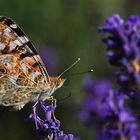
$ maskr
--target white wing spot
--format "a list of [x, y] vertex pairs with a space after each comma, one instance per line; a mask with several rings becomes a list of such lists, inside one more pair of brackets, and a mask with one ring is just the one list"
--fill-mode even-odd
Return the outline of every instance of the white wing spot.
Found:
[[11, 24], [10, 27], [14, 29], [18, 28], [17, 27], [17, 25], [15, 24]]
[[11, 29], [7, 27], [4, 31], [6, 33], [10, 33], [11, 31]]
[[24, 44], [28, 42], [29, 41], [27, 37], [26, 36], [22, 36], [17, 38]]
[[8, 50], [11, 51], [15, 49], [17, 45], [14, 41], [11, 41], [9, 45], [10, 49]]
[[22, 67], [23, 72], [26, 74], [28, 71], [27, 65], [23, 63], [22, 63], [21, 67]]
[[22, 46], [23, 45], [19, 40], [16, 40], [13, 42], [19, 46]]
[[1, 43], [0, 44], [0, 50], [3, 50], [5, 48], [5, 44]]

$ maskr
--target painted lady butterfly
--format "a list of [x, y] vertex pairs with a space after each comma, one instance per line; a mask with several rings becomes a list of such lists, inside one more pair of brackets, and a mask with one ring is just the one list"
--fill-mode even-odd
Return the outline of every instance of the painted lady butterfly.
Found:
[[8, 18], [3, 16], [0, 16], [0, 105], [13, 107], [12, 108], [15, 110], [19, 110], [24, 107], [23, 106], [29, 102], [36, 102], [40, 99], [44, 101], [45, 100], [50, 98], [54, 91], [61, 87], [66, 79], [60, 78], [60, 76], [52, 77], [49, 76], [44, 64], [41, 59], [36, 50], [33, 46], [32, 44], [24, 33], [18, 26], [15, 22]]

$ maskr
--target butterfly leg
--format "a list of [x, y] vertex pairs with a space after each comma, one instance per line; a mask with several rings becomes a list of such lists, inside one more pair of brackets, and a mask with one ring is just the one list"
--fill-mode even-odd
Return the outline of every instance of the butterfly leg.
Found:
[[[52, 106], [56, 108], [56, 99], [52, 96], [51, 95], [50, 99], [52, 102]], [[55, 111], [55, 110], [52, 112], [53, 118], [55, 121], [57, 120], [55, 116], [55, 112], [54, 114]]]
[[50, 96], [50, 100], [52, 101], [52, 106], [56, 107], [56, 99], [52, 96]]
[[36, 128], [38, 128], [37, 121], [37, 117], [36, 110], [37, 112], [36, 107], [39, 101], [38, 99], [33, 106], [32, 108], [33, 110], [33, 114], [35, 118], [35, 124]]

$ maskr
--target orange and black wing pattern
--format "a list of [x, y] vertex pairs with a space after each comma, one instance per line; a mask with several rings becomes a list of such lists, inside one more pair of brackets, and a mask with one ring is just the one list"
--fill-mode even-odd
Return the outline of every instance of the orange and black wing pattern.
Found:
[[42, 61], [36, 50], [31, 43], [28, 38], [15, 22], [8, 18], [3, 16], [0, 16], [0, 104], [6, 106], [13, 106], [17, 109], [19, 109], [23, 106], [28, 102], [32, 100], [35, 93], [41, 93], [43, 88], [43, 86], [47, 88], [49, 88], [50, 80], [49, 76], [43, 62]]
[[25, 60], [25, 63], [29, 63], [30, 66], [35, 70], [39, 72], [40, 72], [44, 79], [45, 81], [46, 79], [49, 83], [49, 76], [43, 62], [42, 61], [36, 50], [32, 44], [24, 33], [15, 22], [8, 18], [3, 16], [1, 16], [0, 19], [0, 40], [1, 38], [0, 45], [0, 54], [13, 54], [23, 61]]

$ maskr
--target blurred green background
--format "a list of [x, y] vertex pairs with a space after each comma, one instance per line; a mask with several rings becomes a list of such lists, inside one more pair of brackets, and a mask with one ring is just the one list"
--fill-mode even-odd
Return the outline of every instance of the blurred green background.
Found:
[[[52, 74], [60, 74], [64, 70], [79, 57], [81, 58], [80, 63], [67, 73], [64, 77], [69, 77], [65, 85], [65, 87], [56, 92], [54, 96], [59, 99], [57, 108], [56, 112], [56, 116], [61, 122], [61, 129], [65, 131], [65, 133], [71, 133], [78, 136], [83, 140], [91, 140], [94, 134], [94, 131], [92, 131], [78, 120], [78, 113], [83, 100], [87, 97], [82, 87], [83, 78], [87, 75], [79, 75], [71, 77], [71, 73], [76, 73], [88, 70], [88, 69], [93, 68], [95, 73], [89, 75], [98, 78], [96, 79], [108, 78], [114, 81], [111, 74], [112, 70], [107, 61], [105, 54], [105, 46], [101, 43], [99, 33], [98, 35], [97, 27], [103, 25], [106, 17], [110, 16], [115, 13], [119, 13], [123, 18], [125, 18], [132, 14], [136, 14], [140, 15], [140, 0], [101, 0], [103, 1], [95, 0], [0, 0], [0, 15], [5, 15], [16, 21], [28, 36], [38, 50], [43, 46], [57, 51], [59, 57], [56, 66], [53, 67], [56, 68], [48, 72]], [[25, 121], [25, 117], [28, 116], [31, 111], [31, 104], [27, 104], [21, 111], [17, 112], [10, 112], [6, 109], [2, 107], [0, 109], [0, 140], [37, 140], [38, 138], [34, 135], [33, 131], [33, 127], [36, 127], [31, 123]], [[71, 96], [65, 100], [62, 99], [69, 95], [69, 92], [71, 92]], [[46, 64], [51, 62], [47, 62], [47, 55], [46, 58]], [[55, 61], [52, 58], [51, 61]]]

